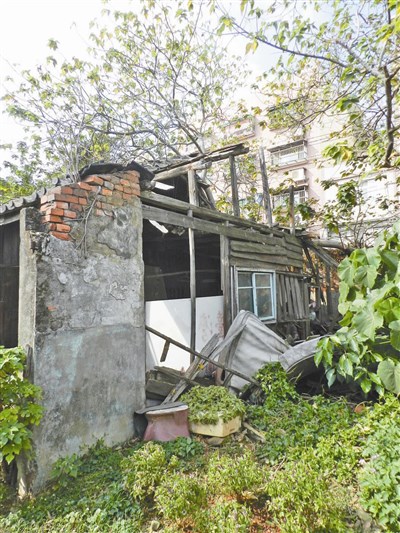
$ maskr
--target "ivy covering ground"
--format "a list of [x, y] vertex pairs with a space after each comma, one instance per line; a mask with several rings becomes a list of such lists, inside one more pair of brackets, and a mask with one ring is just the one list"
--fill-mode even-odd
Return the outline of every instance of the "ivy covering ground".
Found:
[[218, 449], [199, 439], [181, 438], [169, 443], [133, 442], [121, 447], [110, 449], [99, 443], [81, 457], [74, 456], [60, 460], [53, 468], [53, 479], [46, 490], [34, 499], [17, 504], [2, 491], [3, 502], [0, 517], [0, 531], [10, 533], [56, 533], [111, 532], [126, 533], [154, 531], [207, 533], [259, 532], [280, 533], [364, 532], [371, 526], [374, 531], [400, 532], [400, 405], [397, 396], [390, 395], [377, 404], [350, 405], [343, 399], [331, 399], [320, 396], [306, 397], [297, 392], [280, 367], [270, 365], [257, 375], [264, 389], [261, 405], [247, 405], [247, 420], [265, 434], [265, 442], [253, 442], [245, 432], [228, 437]]

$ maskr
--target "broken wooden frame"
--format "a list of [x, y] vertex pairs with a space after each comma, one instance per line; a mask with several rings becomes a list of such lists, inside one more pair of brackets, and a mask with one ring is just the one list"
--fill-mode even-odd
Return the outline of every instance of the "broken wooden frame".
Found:
[[[228, 373], [235, 375], [256, 386], [261, 386], [258, 382], [252, 378], [247, 376], [236, 370], [228, 368], [223, 364], [216, 361], [212, 359], [203, 353], [198, 352], [190, 348], [160, 332], [146, 325], [146, 330], [153, 334], [154, 334], [165, 340], [169, 345], [172, 344], [181, 349], [191, 354], [200, 360], [205, 361], [212, 364], [218, 368], [222, 369]], [[188, 381], [189, 383], [193, 381], [191, 378], [182, 375], [182, 380]]]

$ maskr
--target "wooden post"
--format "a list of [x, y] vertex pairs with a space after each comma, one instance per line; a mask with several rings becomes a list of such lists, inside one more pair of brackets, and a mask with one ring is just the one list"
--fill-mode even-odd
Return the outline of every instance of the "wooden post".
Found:
[[327, 310], [328, 318], [331, 322], [332, 318], [333, 310], [333, 306], [331, 288], [331, 271], [330, 266], [326, 265], [325, 267], [326, 273], [326, 292]]
[[289, 188], [289, 207], [290, 227], [290, 232], [293, 236], [295, 233], [295, 226], [294, 205], [294, 187], [292, 184]]
[[223, 294], [223, 312], [224, 334], [226, 334], [232, 322], [231, 295], [230, 263], [229, 262], [229, 238], [223, 235], [220, 235], [220, 256], [221, 278], [221, 286]]
[[260, 147], [259, 152], [259, 157], [260, 167], [262, 178], [263, 202], [264, 209], [266, 214], [268, 227], [272, 227], [272, 210], [271, 199], [268, 180], [267, 172], [266, 168], [264, 151], [263, 147]]
[[195, 170], [193, 169], [189, 169], [188, 172], [188, 183], [189, 203], [192, 205], [198, 205], [198, 200], [196, 184], [195, 175]]
[[[190, 346], [191, 350], [195, 350], [196, 344], [196, 273], [195, 250], [195, 243], [194, 230], [191, 228], [188, 229], [189, 245], [190, 273], [190, 289], [191, 311], [191, 315]], [[191, 210], [188, 211], [188, 216], [194, 216]], [[193, 354], [191, 354], [191, 362], [193, 362]]]
[[232, 194], [232, 198], [233, 214], [238, 217], [240, 216], [240, 212], [238, 192], [237, 176], [235, 163], [235, 159], [233, 155], [229, 156], [230, 165], [231, 187]]

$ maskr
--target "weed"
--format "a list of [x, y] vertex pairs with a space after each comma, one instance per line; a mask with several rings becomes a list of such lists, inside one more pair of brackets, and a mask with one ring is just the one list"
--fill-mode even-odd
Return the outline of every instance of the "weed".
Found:
[[153, 442], [148, 442], [131, 456], [123, 460], [121, 465], [124, 475], [124, 480], [125, 486], [128, 491], [135, 500], [140, 501], [152, 496], [165, 473], [168, 464], [165, 451], [161, 445]]
[[201, 442], [191, 438], [185, 437], [179, 437], [172, 441], [168, 442], [164, 444], [165, 453], [168, 460], [174, 455], [180, 459], [186, 460], [191, 459], [198, 455], [202, 455], [204, 452], [204, 446]]
[[197, 479], [189, 475], [183, 475], [180, 473], [174, 473], [165, 477], [155, 491], [155, 501], [156, 507], [160, 514], [168, 520], [175, 521], [186, 518], [205, 506], [207, 502], [207, 493], [206, 488], [201, 479]]
[[234, 457], [216, 452], [210, 457], [207, 472], [207, 479], [208, 489], [211, 494], [217, 495], [219, 494], [244, 496], [251, 493], [254, 498], [254, 492], [259, 490], [263, 487], [266, 478], [265, 469], [259, 466], [253, 455], [249, 450], [243, 449], [240, 457]]
[[286, 463], [284, 467], [276, 472], [269, 481], [267, 490], [270, 498], [268, 509], [282, 533], [317, 533], [328, 531], [333, 533], [348, 532], [348, 527], [346, 520], [348, 513], [346, 502], [346, 493], [343, 488], [335, 483], [331, 475], [320, 470], [320, 464], [313, 449], [305, 450], [299, 460]]

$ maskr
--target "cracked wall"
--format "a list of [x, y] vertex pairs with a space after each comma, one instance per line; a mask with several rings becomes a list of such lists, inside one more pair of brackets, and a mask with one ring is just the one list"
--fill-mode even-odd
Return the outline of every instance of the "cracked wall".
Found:
[[[142, 218], [140, 201], [135, 194], [112, 205], [112, 196], [108, 196], [109, 212], [93, 210], [94, 203], [101, 202], [97, 191], [88, 191], [87, 200], [82, 210], [76, 209], [77, 216], [69, 219], [69, 230], [63, 233], [64, 220], [53, 222], [48, 217], [61, 216], [52, 214], [39, 215], [36, 209], [25, 209], [21, 217], [21, 271], [19, 343], [32, 348], [29, 367], [32, 381], [43, 388], [44, 417], [39, 427], [34, 429], [34, 460], [20, 462], [20, 493], [30, 489], [37, 490], [48, 477], [52, 463], [60, 457], [82, 452], [82, 447], [92, 445], [102, 437], [108, 445], [124, 441], [133, 436], [133, 412], [144, 406], [145, 392], [145, 346], [142, 241]], [[56, 195], [65, 196], [65, 190], [47, 196], [43, 204], [47, 211], [61, 209], [53, 203], [65, 201]], [[102, 176], [103, 183], [107, 182], [108, 176]]]

